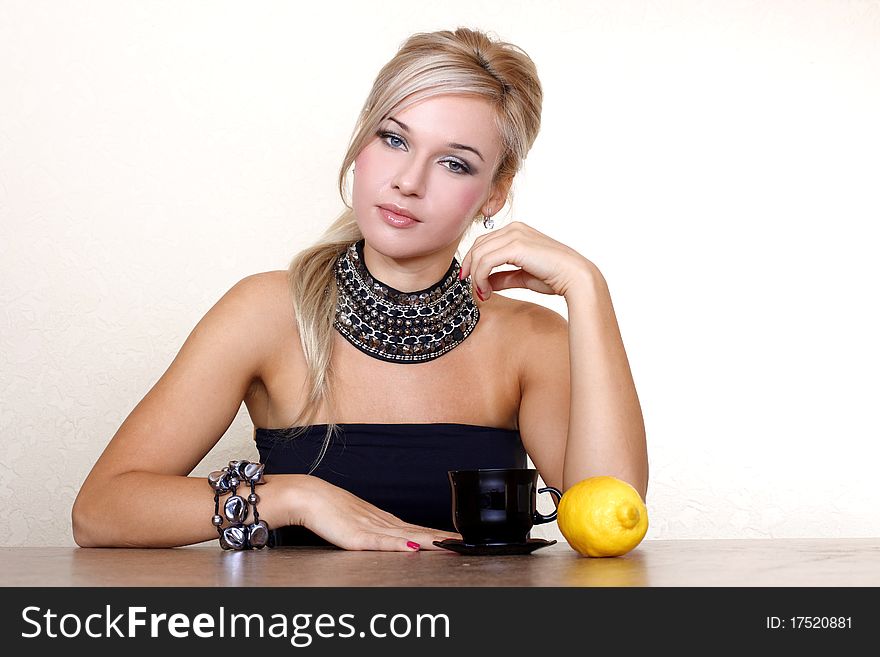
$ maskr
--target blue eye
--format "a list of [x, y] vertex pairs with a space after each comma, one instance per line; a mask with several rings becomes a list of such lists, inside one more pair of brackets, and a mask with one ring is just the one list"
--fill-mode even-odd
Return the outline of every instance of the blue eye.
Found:
[[[397, 148], [401, 145], [405, 145], [405, 142], [400, 136], [390, 132], [379, 131], [376, 135], [386, 142], [385, 143], [393, 148]], [[394, 140], [401, 143], [398, 146], [390, 142]]]
[[[395, 149], [407, 146], [405, 140], [400, 136], [392, 132], [378, 130], [375, 134], [388, 146]], [[445, 167], [451, 172], [460, 175], [471, 175], [471, 168], [467, 163], [457, 160], [444, 160], [441, 164], [450, 165]]]
[[470, 174], [470, 168], [464, 163], [459, 161], [453, 160], [446, 160], [443, 164], [453, 165], [457, 168], [446, 167], [453, 173], [466, 174]]

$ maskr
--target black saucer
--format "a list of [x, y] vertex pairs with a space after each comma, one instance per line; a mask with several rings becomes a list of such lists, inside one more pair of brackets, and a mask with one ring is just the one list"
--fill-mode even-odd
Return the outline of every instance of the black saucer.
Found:
[[488, 555], [507, 555], [528, 554], [537, 549], [555, 544], [556, 540], [548, 540], [537, 538], [531, 538], [524, 542], [479, 544], [470, 544], [458, 539], [448, 539], [441, 541], [433, 541], [433, 545], [465, 555], [481, 556]]

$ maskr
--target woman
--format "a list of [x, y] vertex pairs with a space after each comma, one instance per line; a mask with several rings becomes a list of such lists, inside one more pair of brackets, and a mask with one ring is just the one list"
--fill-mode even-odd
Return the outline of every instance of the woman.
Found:
[[[349, 174], [352, 178], [352, 202], [316, 245], [298, 254], [288, 270], [248, 275], [229, 290], [199, 322], [164, 375], [124, 421], [87, 478], [73, 507], [74, 538], [80, 546], [180, 546], [221, 536], [222, 547], [235, 547], [223, 528], [239, 510], [262, 534], [243, 546], [268, 544], [329, 543], [351, 550], [434, 550], [433, 541], [459, 537], [451, 526], [447, 469], [525, 466], [526, 451], [548, 485], [564, 489], [591, 475], [615, 475], [646, 495], [648, 472], [644, 425], [607, 287], [597, 267], [576, 251], [519, 222], [479, 236], [460, 264], [455, 256], [460, 241], [474, 220], [491, 229], [491, 216], [506, 204], [511, 184], [539, 130], [542, 91], [533, 62], [521, 50], [474, 30], [462, 29], [411, 36], [379, 74], [365, 104], [340, 173], [342, 200]], [[251, 416], [265, 471], [236, 463], [206, 480], [187, 476], [229, 427], [243, 400]], [[565, 296], [570, 320], [540, 305], [509, 299], [494, 292], [516, 287]], [[240, 510], [218, 509], [235, 482], [253, 494]], [[491, 273], [505, 263], [518, 269]]]

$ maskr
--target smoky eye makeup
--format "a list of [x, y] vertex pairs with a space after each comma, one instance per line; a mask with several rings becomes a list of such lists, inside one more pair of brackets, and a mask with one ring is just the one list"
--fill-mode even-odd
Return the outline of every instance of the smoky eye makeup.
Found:
[[468, 174], [472, 174], [474, 173], [470, 166], [467, 163], [457, 159], [448, 159], [443, 161], [447, 164], [454, 165], [455, 168], [450, 167], [446, 167], [454, 173]]
[[[473, 166], [467, 161], [455, 156], [451, 156], [439, 161], [452, 173], [459, 175], [473, 175], [477, 173]], [[396, 149], [407, 145], [406, 139], [402, 136], [391, 130], [380, 127], [375, 133], [375, 136], [381, 140], [385, 145], [391, 148]]]
[[402, 145], [406, 145], [406, 141], [399, 135], [390, 131], [379, 129], [375, 134], [378, 138], [390, 146], [395, 147], [391, 142], [391, 140], [398, 140]]

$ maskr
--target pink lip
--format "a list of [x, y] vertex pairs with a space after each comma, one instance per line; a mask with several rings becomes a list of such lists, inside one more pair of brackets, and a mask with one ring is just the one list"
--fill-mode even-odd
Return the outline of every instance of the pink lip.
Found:
[[420, 223], [420, 219], [411, 213], [407, 210], [395, 204], [383, 204], [378, 206], [378, 207], [386, 210], [396, 215], [409, 218]]
[[412, 218], [403, 216], [382, 207], [377, 207], [378, 211], [384, 222], [395, 228], [404, 229], [415, 226], [418, 222]]

